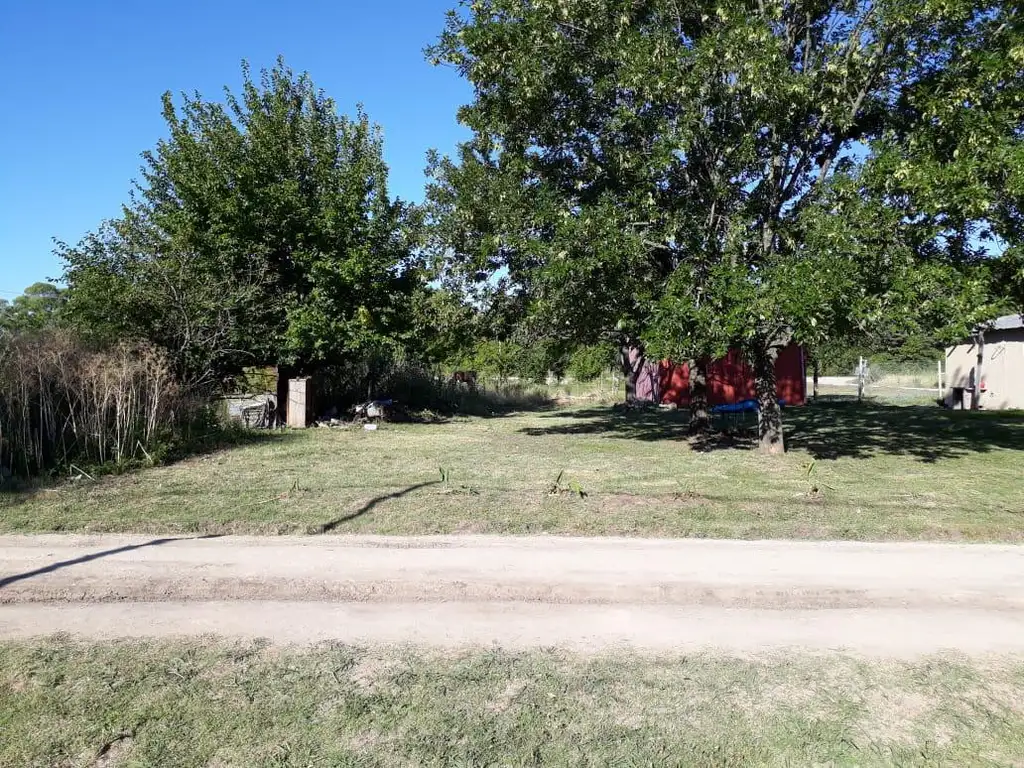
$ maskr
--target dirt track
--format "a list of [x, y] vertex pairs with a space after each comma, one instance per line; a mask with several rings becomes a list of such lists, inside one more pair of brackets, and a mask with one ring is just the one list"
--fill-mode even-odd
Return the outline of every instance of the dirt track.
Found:
[[686, 541], [610, 539], [463, 537], [399, 538], [360, 537], [157, 539], [134, 536], [0, 537], [0, 638], [66, 631], [91, 637], [156, 636], [209, 633], [303, 643], [332, 639], [356, 642], [410, 642], [443, 645], [561, 646], [588, 649], [625, 645], [639, 648], [753, 650], [794, 646], [812, 649], [843, 648], [866, 653], [913, 655], [951, 648], [971, 653], [1024, 651], [1024, 547], [973, 545]]

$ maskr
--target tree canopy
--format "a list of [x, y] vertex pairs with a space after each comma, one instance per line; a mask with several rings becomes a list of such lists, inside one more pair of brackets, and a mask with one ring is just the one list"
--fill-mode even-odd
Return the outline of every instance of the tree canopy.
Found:
[[38, 331], [58, 323], [66, 292], [52, 284], [44, 282], [37, 282], [24, 289], [23, 293], [9, 302], [0, 298], [0, 330], [12, 332]]
[[241, 93], [226, 91], [222, 102], [207, 101], [198, 94], [162, 97], [168, 136], [144, 156], [142, 175], [121, 217], [108, 223], [74, 247], [62, 246], [71, 317], [89, 334], [109, 338], [143, 336], [169, 350], [182, 375], [196, 383], [230, 376], [249, 364], [282, 364], [299, 370], [340, 361], [399, 343], [412, 332], [405, 304], [421, 281], [414, 247], [418, 228], [415, 208], [389, 197], [380, 131], [361, 110], [352, 119], [339, 114], [336, 105], [305, 74], [295, 75], [282, 61], [255, 80], [246, 65]]
[[995, 42], [1012, 58], [1002, 19], [1016, 16], [1009, 3], [992, 0], [641, 0], [474, 0], [449, 16], [448, 27], [429, 56], [458, 68], [474, 87], [475, 98], [459, 115], [474, 134], [453, 159], [433, 158], [430, 196], [444, 274], [450, 282], [519, 295], [528, 316], [540, 317], [553, 332], [591, 342], [614, 328], [644, 340], [656, 352], [689, 359], [742, 346], [756, 371], [763, 448], [778, 452], [784, 445], [773, 370], [779, 349], [792, 340], [811, 344], [871, 328], [971, 322], [988, 310], [987, 278], [977, 253], [955, 247], [956, 221], [935, 218], [923, 227], [918, 190], [907, 191], [914, 205], [894, 205], [898, 193], [879, 184], [897, 154], [919, 147], [929, 108], [957, 111], [965, 98], [955, 87], [975, 72], [960, 55]]

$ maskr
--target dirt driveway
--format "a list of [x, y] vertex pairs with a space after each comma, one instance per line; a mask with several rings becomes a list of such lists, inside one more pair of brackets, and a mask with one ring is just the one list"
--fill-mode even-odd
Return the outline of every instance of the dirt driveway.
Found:
[[64, 631], [91, 638], [212, 634], [299, 643], [325, 641], [413, 643], [447, 646], [500, 644], [507, 647], [555, 646], [586, 650], [623, 646], [656, 650], [718, 649], [743, 652], [775, 648], [844, 649], [869, 654], [912, 656], [947, 649], [976, 653], [1024, 651], [1024, 547], [967, 545], [481, 537], [152, 538], [133, 536], [62, 536], [0, 537], [0, 637], [22, 637]]

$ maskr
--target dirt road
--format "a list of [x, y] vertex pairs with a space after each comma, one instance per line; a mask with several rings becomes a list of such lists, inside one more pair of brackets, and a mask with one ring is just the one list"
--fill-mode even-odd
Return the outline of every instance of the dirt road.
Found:
[[787, 647], [834, 649], [902, 656], [951, 649], [972, 653], [1024, 651], [1024, 547], [964, 545], [480, 537], [154, 538], [114, 536], [0, 537], [0, 637], [20, 637], [64, 631], [95, 638], [214, 634], [301, 643], [334, 640], [354, 642], [410, 642], [450, 646], [498, 643], [511, 647], [550, 646], [595, 649], [626, 645], [638, 648], [685, 650], [710, 647], [740, 651]]

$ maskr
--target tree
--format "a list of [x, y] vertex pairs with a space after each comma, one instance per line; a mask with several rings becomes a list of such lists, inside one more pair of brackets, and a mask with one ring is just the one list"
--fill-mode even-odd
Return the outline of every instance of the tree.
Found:
[[204, 384], [237, 374], [244, 365], [280, 364], [298, 372], [375, 353], [408, 331], [411, 316], [405, 304], [421, 281], [418, 260], [412, 255], [418, 223], [415, 209], [389, 196], [380, 132], [361, 110], [353, 120], [338, 114], [336, 106], [305, 74], [297, 76], [280, 61], [255, 82], [245, 66], [241, 94], [227, 92], [223, 104], [204, 100], [199, 94], [183, 95], [177, 105], [169, 93], [162, 99], [169, 135], [144, 155], [143, 175], [122, 215], [74, 247], [61, 246], [69, 289], [69, 315], [86, 331], [108, 338], [141, 335], [169, 350], [186, 381]]
[[37, 282], [24, 289], [23, 293], [12, 301], [0, 300], [0, 328], [12, 332], [37, 331], [54, 325], [58, 322], [65, 298], [65, 291], [47, 282]]
[[598, 344], [589, 346], [581, 346], [574, 350], [570, 358], [567, 370], [576, 382], [587, 382], [595, 380], [610, 369], [614, 360], [614, 349], [608, 344]]
[[479, 314], [457, 294], [442, 288], [423, 287], [412, 296], [411, 311], [413, 315], [412, 330], [404, 344], [416, 358], [435, 365], [452, 365], [457, 368], [463, 367], [459, 364], [472, 354], [478, 336]]
[[1007, 4], [977, 0], [561, 0], [473, 0], [462, 14], [453, 12], [432, 57], [457, 67], [475, 87], [475, 101], [459, 113], [475, 137], [460, 151], [459, 162], [434, 163], [435, 194], [446, 214], [444, 229], [452, 270], [486, 281], [499, 272], [559, 329], [591, 338], [613, 324], [679, 356], [699, 359], [732, 344], [742, 345], [755, 371], [761, 448], [772, 453], [784, 450], [781, 412], [775, 397], [774, 364], [780, 349], [793, 340], [813, 344], [904, 309], [894, 302], [911, 294], [917, 265], [945, 270], [946, 252], [910, 249], [893, 262], [885, 253], [865, 257], [864, 218], [852, 222], [845, 250], [825, 240], [829, 217], [858, 184], [868, 145], [891, 129], [898, 105], [949, 66], [959, 38]]
[[915, 86], [907, 89], [898, 103], [892, 127], [873, 145], [872, 189], [922, 231], [933, 247], [944, 249], [957, 265], [984, 265], [993, 279], [993, 299], [1005, 301], [1004, 310], [1024, 311], [1024, 13], [1018, 4], [993, 4], [964, 27], [950, 44], [947, 60], [929, 61]]

